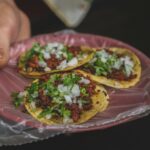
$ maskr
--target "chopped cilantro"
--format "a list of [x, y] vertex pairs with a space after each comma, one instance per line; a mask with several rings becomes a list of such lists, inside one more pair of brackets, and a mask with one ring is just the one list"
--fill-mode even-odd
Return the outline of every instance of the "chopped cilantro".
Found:
[[28, 94], [29, 92], [28, 98], [28, 102], [30, 102], [31, 104], [31, 102], [36, 100], [32, 95], [39, 90], [39, 86], [38, 82], [33, 82], [35, 83], [32, 83], [30, 87], [27, 88]]
[[89, 96], [89, 95], [86, 90], [86, 88], [82, 87], [81, 86], [80, 91], [83, 95], [84, 96]]
[[67, 57], [67, 61], [69, 61], [73, 58], [73, 54], [72, 53], [68, 51], [67, 47], [64, 47], [62, 51], [65, 53], [66, 53]]
[[13, 105], [14, 103], [15, 107], [19, 107], [23, 102], [24, 101], [24, 97], [23, 96], [21, 97], [17, 96], [20, 94], [17, 92], [15, 92], [11, 94], [11, 96], [13, 99]]
[[34, 54], [40, 51], [41, 47], [39, 43], [34, 43], [31, 49], [26, 53], [25, 58], [24, 58], [26, 62], [32, 58]]
[[27, 88], [27, 91], [30, 93], [28, 94], [32, 94], [37, 91], [38, 91], [39, 87], [39, 86], [38, 82], [35, 82], [31, 84], [31, 86]]
[[64, 105], [61, 105], [60, 111], [60, 115], [64, 117], [70, 117], [71, 115], [71, 111], [65, 108]]
[[65, 75], [63, 80], [63, 84], [66, 86], [72, 86], [76, 83], [81, 79], [80, 76], [77, 75], [72, 73], [72, 74]]
[[47, 115], [52, 113], [53, 109], [48, 107], [49, 108], [44, 109], [38, 116], [38, 118], [42, 118], [46, 116]]
[[70, 52], [68, 52], [67, 55], [67, 60], [69, 61], [73, 58], [73, 54]]

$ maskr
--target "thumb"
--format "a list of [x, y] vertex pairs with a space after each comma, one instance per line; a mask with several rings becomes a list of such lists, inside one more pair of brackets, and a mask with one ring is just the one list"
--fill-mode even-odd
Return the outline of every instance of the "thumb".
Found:
[[0, 30], [0, 68], [1, 68], [5, 65], [7, 64], [9, 57], [9, 45], [10, 47], [9, 35], [7, 38], [7, 34], [3, 31]]

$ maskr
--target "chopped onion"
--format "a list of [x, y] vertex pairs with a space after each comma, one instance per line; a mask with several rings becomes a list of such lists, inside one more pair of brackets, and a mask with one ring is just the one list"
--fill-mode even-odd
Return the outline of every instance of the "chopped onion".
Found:
[[69, 93], [70, 92], [70, 88], [66, 86], [62, 85], [64, 84], [59, 84], [58, 86], [58, 90], [61, 92], [65, 93]]
[[39, 66], [43, 68], [47, 67], [47, 63], [43, 61], [39, 61], [38, 64]]
[[68, 66], [74, 66], [78, 64], [78, 61], [76, 57], [72, 58], [68, 63]]
[[96, 55], [100, 58], [102, 62], [106, 62], [109, 57], [109, 53], [106, 52], [106, 50], [103, 50], [96, 52]]
[[64, 117], [63, 120], [64, 125], [65, 124], [72, 123], [74, 121], [68, 117]]
[[44, 71], [47, 72], [51, 71], [51, 68], [47, 67], [46, 68], [45, 66]]
[[27, 91], [22, 91], [24, 92], [20, 92], [17, 97], [20, 98], [24, 97], [25, 95], [26, 97]]
[[74, 85], [71, 91], [71, 92], [73, 96], [73, 97], [77, 97], [80, 96], [80, 90], [79, 85], [75, 84]]
[[30, 105], [34, 110], [36, 107], [35, 102], [31, 102]]
[[131, 76], [130, 75], [133, 69], [134, 64], [130, 57], [128, 56], [124, 56], [126, 57], [122, 57], [120, 60], [124, 63], [125, 68], [125, 72], [127, 76]]
[[50, 57], [50, 53], [43, 51], [42, 50], [43, 55], [46, 60], [49, 59], [50, 59], [51, 55]]
[[112, 67], [116, 69], [120, 69], [120, 68], [123, 63], [119, 58], [114, 64]]
[[65, 59], [64, 61], [61, 62], [59, 66], [57, 66], [57, 69], [61, 69], [61, 70], [67, 67], [67, 63]]
[[80, 109], [82, 109], [83, 105], [82, 106], [82, 101], [80, 100], [78, 100], [78, 104]]
[[81, 76], [81, 81], [80, 79], [79, 83], [89, 84], [90, 82], [90, 80], [86, 79], [82, 77]]
[[44, 117], [47, 119], [51, 119], [52, 115], [50, 114], [48, 114]]
[[71, 95], [64, 95], [64, 97], [66, 101], [66, 103], [71, 104], [72, 104], [72, 99]]
[[34, 98], [37, 98], [38, 96], [38, 92], [36, 91], [32, 94], [30, 95]]

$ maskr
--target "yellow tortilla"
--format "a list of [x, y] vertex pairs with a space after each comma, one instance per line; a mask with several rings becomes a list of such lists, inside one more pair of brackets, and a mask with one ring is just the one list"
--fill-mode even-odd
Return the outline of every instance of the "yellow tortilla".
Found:
[[20, 58], [18, 62], [19, 73], [27, 77], [32, 78], [38, 78], [43, 75], [53, 73], [59, 72], [63, 72], [67, 71], [72, 70], [85, 64], [91, 60], [93, 58], [94, 54], [91, 50], [90, 52], [90, 48], [80, 47], [81, 49], [81, 51], [85, 52], [86, 55], [87, 53], [87, 57], [84, 58], [78, 61], [78, 64], [75, 66], [67, 67], [66, 69], [62, 70], [53, 70], [46, 72], [40, 72], [36, 71], [35, 73], [35, 71], [31, 72], [27, 72], [22, 69], [26, 66], [25, 65], [23, 62], [24, 62], [24, 58], [26, 54], [27, 53], [23, 53], [20, 57]]
[[138, 75], [133, 79], [126, 81], [121, 81], [113, 79], [107, 78], [103, 76], [97, 76], [86, 72], [82, 70], [77, 70], [77, 72], [82, 74], [82, 75], [86, 77], [87, 76], [92, 80], [96, 81], [97, 82], [111, 87], [118, 88], [128, 88], [133, 86], [136, 85], [137, 82], [139, 82], [141, 75], [141, 64], [139, 59], [134, 53], [127, 49], [123, 48], [122, 48], [113, 47], [109, 48], [109, 50], [118, 54], [124, 54], [130, 56], [134, 63], [133, 75], [134, 74]]
[[[79, 124], [83, 123], [87, 121], [93, 117], [98, 113], [104, 111], [107, 107], [109, 103], [108, 100], [109, 97], [106, 90], [101, 86], [99, 86], [97, 85], [95, 89], [96, 93], [96, 95], [95, 93], [92, 97], [93, 106], [92, 109], [88, 111], [84, 111], [81, 115], [79, 121], [75, 123], [70, 123], [73, 124]], [[52, 119], [40, 118], [38, 117], [39, 115], [43, 110], [40, 108], [35, 108], [33, 109], [31, 105], [31, 104], [26, 102], [25, 105], [25, 107], [27, 110], [34, 118], [42, 123], [49, 125], [59, 124], [63, 124], [63, 120], [62, 119], [56, 120]], [[38, 80], [33, 81], [36, 82], [38, 82]]]

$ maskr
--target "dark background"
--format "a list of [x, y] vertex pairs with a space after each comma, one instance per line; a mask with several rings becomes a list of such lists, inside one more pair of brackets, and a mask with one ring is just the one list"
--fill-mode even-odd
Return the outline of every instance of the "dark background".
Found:
[[[74, 30], [81, 32], [107, 36], [118, 39], [127, 43], [141, 50], [145, 54], [150, 56], [149, 50], [150, 40], [150, 22], [149, 24], [150, 16], [150, 5], [148, 4], [148, 0], [95, 0], [93, 4], [91, 9], [82, 23], [76, 28]], [[100, 131], [93, 131], [81, 133], [72, 134], [68, 135], [62, 135], [51, 138], [47, 140], [21, 146], [13, 147], [4, 147], [0, 148], [4, 150], [19, 150], [23, 148], [30, 148], [53, 149], [51, 148], [68, 150], [73, 149], [73, 150], [84, 149], [101, 149], [108, 150], [106, 149], [119, 150], [134, 150], [138, 149], [143, 150], [150, 150], [150, 115], [141, 119], [107, 129]], [[26, 12], [30, 19], [32, 31], [32, 35], [36, 35], [46, 33], [53, 32], [67, 28], [49, 9], [41, 0], [16, 0], [19, 7]]]

